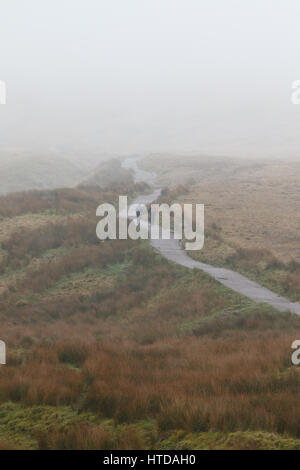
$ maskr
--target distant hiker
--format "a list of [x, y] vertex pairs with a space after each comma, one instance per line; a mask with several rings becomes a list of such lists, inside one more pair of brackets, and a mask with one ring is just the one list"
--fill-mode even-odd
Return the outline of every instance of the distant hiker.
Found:
[[139, 205], [138, 205], [136, 209], [136, 216], [138, 220], [139, 220], [143, 211], [143, 206]]

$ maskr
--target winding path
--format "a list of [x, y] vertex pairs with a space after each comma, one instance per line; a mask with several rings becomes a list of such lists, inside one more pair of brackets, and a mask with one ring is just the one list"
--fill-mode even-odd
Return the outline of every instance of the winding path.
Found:
[[[246, 277], [234, 271], [222, 268], [218, 268], [192, 259], [188, 255], [180, 246], [178, 240], [171, 239], [169, 240], [151, 240], [152, 246], [159, 251], [166, 258], [178, 264], [192, 269], [197, 268], [207, 273], [222, 284], [231, 289], [247, 297], [256, 302], [261, 302], [269, 304], [279, 311], [286, 311], [300, 315], [300, 303], [294, 303], [286, 299], [250, 280]], [[140, 158], [128, 158], [122, 163], [123, 167], [134, 171], [135, 179], [136, 182], [144, 181], [153, 186], [154, 190], [151, 194], [143, 195], [138, 196], [133, 203], [136, 204], [149, 204], [157, 199], [161, 192], [161, 188], [155, 186], [156, 174], [145, 171], [139, 168], [137, 163]]]

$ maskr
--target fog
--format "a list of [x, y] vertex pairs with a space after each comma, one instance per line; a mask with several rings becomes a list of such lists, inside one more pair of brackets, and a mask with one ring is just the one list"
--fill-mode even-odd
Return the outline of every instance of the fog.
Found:
[[300, 145], [300, 106], [291, 105], [291, 82], [300, 78], [299, 46], [300, 42], [300, 0], [25, 0], [0, 0], [0, 79], [7, 83], [7, 105], [0, 105], [0, 148], [5, 149], [25, 149], [29, 151], [56, 149], [92, 149], [105, 154], [120, 154], [162, 152], [181, 154], [197, 153], [254, 157], [298, 157]]

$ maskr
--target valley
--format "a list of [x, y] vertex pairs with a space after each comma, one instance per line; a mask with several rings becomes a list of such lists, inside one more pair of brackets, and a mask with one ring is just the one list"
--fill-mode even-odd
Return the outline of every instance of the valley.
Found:
[[[300, 334], [300, 318], [290, 313], [280, 312], [268, 305], [257, 303], [227, 288], [203, 272], [177, 265], [165, 258], [146, 241], [116, 240], [100, 242], [94, 233], [98, 221], [94, 209], [102, 202], [117, 203], [119, 194], [127, 194], [131, 200], [149, 190], [146, 183], [130, 180], [107, 187], [87, 186], [70, 189], [22, 193], [1, 196], [1, 223], [4, 227], [1, 243], [2, 250], [0, 307], [1, 337], [7, 344], [7, 364], [0, 367], [0, 448], [53, 449], [244, 449], [265, 448], [299, 449], [300, 433], [298, 419], [300, 377], [297, 368], [291, 364], [291, 344]], [[13, 223], [19, 217], [27, 219], [26, 225]]]

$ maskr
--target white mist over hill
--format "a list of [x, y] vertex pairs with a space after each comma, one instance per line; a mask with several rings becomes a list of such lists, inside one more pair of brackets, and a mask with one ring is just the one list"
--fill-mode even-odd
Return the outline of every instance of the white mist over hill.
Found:
[[14, 148], [45, 152], [54, 147], [79, 150], [86, 153], [119, 154], [138, 152], [185, 152], [241, 156], [299, 157], [300, 144], [300, 106], [291, 106], [291, 81], [300, 78], [299, 48], [300, 36], [299, 20], [300, 6], [299, 0], [162, 0], [53, 0], [47, 3], [36, 0], [11, 0], [0, 5], [0, 78], [7, 82], [7, 106], [0, 106], [0, 148]]

